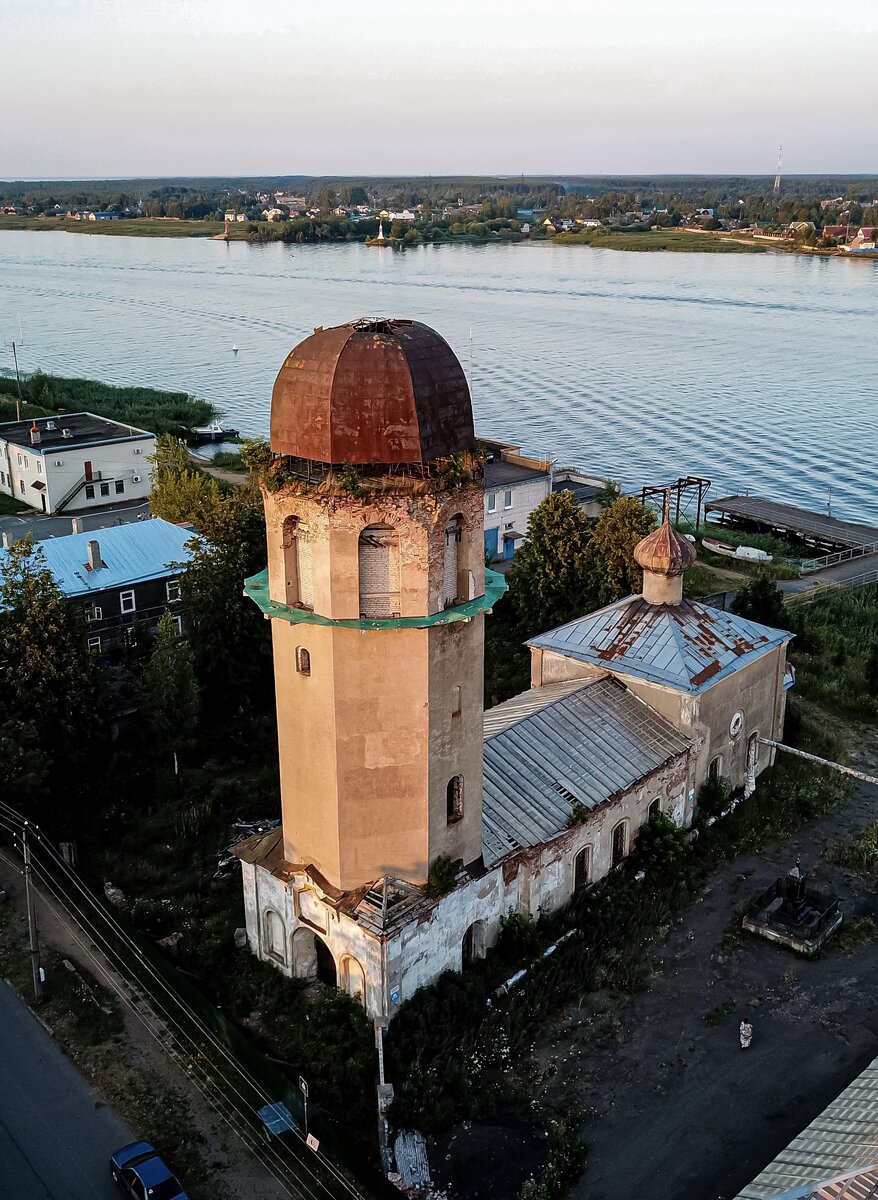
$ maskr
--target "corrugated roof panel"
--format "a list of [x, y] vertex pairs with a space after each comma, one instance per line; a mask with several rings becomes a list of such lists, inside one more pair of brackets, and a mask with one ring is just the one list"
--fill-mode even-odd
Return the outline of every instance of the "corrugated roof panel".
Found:
[[690, 600], [684, 600], [678, 605], [653, 605], [639, 596], [630, 597], [532, 639], [528, 645], [549, 650], [620, 673], [627, 674], [696, 694], [769, 650], [788, 642], [793, 635]]
[[516, 849], [537, 845], [560, 834], [567, 826], [575, 803], [592, 810], [620, 792], [628, 790], [670, 759], [685, 752], [691, 743], [616, 680], [608, 676], [593, 682], [575, 681], [534, 689], [501, 705], [502, 714], [485, 713], [486, 740], [484, 749], [483, 846], [485, 861], [489, 866]]
[[[821, 1191], [825, 1186], [874, 1174], [878, 1168], [878, 1060], [876, 1058], [855, 1081], [847, 1088], [752, 1181], [734, 1200], [767, 1200], [771, 1197], [794, 1196], [807, 1200], [820, 1200], [835, 1193]], [[836, 1192], [839, 1200], [857, 1197], [857, 1190]]]
[[[36, 542], [61, 591], [74, 597], [163, 577], [172, 563], [187, 563], [192, 555], [186, 545], [195, 535], [193, 530], [156, 518]], [[87, 543], [97, 540], [104, 566], [97, 570], [87, 570], [88, 556]], [[0, 572], [4, 571], [8, 556], [8, 550], [0, 550]]]

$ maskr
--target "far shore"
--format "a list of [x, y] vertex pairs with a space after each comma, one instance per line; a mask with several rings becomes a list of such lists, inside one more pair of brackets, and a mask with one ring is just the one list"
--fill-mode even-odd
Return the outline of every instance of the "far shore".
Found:
[[[544, 238], [486, 237], [464, 234], [411, 243], [388, 238], [380, 244], [365, 235], [356, 238], [284, 243], [290, 245], [339, 245], [354, 241], [379, 249], [403, 250], [426, 245], [507, 245], [514, 244], [575, 245], [628, 252], [755, 253], [770, 251], [801, 253], [823, 257], [849, 257], [837, 248], [808, 247], [797, 243], [763, 239], [731, 232], [676, 228], [633, 232], [615, 231], [571, 231]], [[232, 225], [226, 235], [224, 222], [167, 218], [141, 218], [124, 220], [86, 221], [38, 217], [0, 216], [0, 231], [50, 231], [119, 237], [202, 238], [259, 244], [267, 244], [275, 239], [266, 236], [274, 228], [268, 223], [260, 223], [261, 234], [251, 234], [244, 223]]]

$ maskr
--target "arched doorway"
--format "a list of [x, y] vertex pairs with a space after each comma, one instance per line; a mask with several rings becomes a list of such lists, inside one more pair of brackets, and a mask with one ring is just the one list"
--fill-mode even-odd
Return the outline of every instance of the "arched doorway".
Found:
[[486, 949], [485, 941], [486, 931], [485, 921], [479, 920], [470, 925], [464, 936], [462, 944], [462, 961], [464, 966], [477, 960], [485, 957]]
[[316, 960], [316, 979], [330, 987], [337, 987], [337, 973], [335, 961], [329, 948], [323, 940], [315, 936]]
[[323, 940], [311, 930], [301, 926], [293, 933], [292, 944], [293, 971], [294, 977], [310, 981], [318, 980], [330, 986], [337, 986], [337, 973], [334, 959], [329, 948]]

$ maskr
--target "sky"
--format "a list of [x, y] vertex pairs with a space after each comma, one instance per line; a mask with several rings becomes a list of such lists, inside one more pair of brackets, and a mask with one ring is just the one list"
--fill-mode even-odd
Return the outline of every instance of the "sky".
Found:
[[255, 5], [241, 0], [0, 0], [3, 58], [0, 115], [0, 178], [78, 178], [171, 175], [773, 173], [781, 142], [786, 173], [874, 173], [878, 168], [875, 77], [878, 60], [878, 4], [841, 5], [822, 0], [601, 0], [527, 0], [443, 0], [439, 3], [290, 0]]

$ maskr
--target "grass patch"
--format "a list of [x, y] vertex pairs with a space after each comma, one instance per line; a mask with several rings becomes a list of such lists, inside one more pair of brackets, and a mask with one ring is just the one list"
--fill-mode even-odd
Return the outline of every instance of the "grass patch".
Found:
[[791, 658], [797, 670], [797, 692], [803, 697], [821, 704], [829, 711], [871, 721], [878, 719], [878, 586], [869, 586], [832, 594], [809, 605], [802, 604], [788, 610], [797, 636], [791, 647]]
[[844, 954], [850, 954], [864, 946], [874, 944], [878, 939], [878, 925], [869, 917], [861, 918], [846, 918], [829, 946]]
[[225, 470], [245, 473], [246, 469], [239, 452], [229, 451], [222, 450], [216, 453], [205, 465], [218, 468]]
[[731, 580], [714, 572], [708, 566], [697, 563], [685, 570], [683, 582], [684, 595], [694, 597], [701, 597], [733, 590], [735, 585]]
[[[182, 392], [171, 392], [139, 386], [120, 387], [93, 380], [58, 376], [35, 372], [22, 378], [22, 417], [27, 418], [85, 411], [159, 434], [167, 432], [177, 436], [193, 426], [205, 424], [218, 414], [212, 405]], [[0, 420], [14, 420], [17, 390], [15, 379], [0, 375]]]
[[878, 820], [868, 825], [858, 833], [846, 837], [826, 850], [824, 856], [831, 863], [853, 873], [872, 881], [878, 880]]
[[699, 234], [683, 231], [662, 229], [632, 232], [596, 230], [592, 233], [561, 233], [549, 239], [552, 243], [589, 245], [595, 248], [628, 251], [653, 251], [715, 253], [749, 253], [763, 251], [766, 247], [754, 244], [745, 244], [729, 240], [721, 235]]
[[82, 234], [139, 237], [210, 237], [223, 232], [225, 222], [213, 220], [179, 220], [171, 218], [142, 218], [95, 221], [83, 221], [60, 218], [13, 216], [1, 216], [0, 221], [0, 230], [26, 230], [59, 231]]
[[33, 513], [35, 510], [30, 506], [11, 497], [4, 494], [0, 494], [0, 516], [13, 515], [28, 512]]

